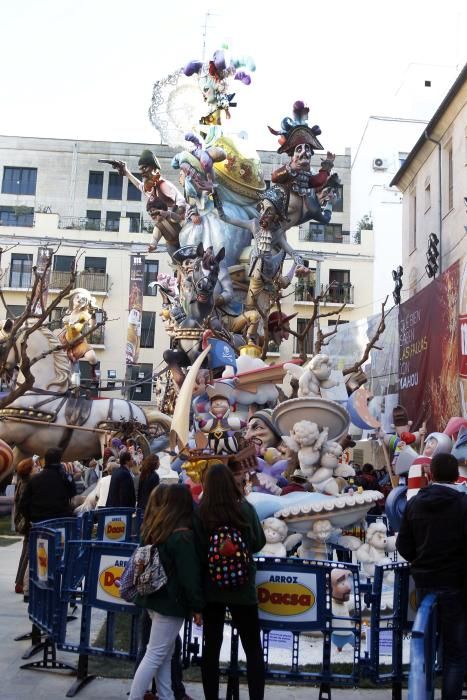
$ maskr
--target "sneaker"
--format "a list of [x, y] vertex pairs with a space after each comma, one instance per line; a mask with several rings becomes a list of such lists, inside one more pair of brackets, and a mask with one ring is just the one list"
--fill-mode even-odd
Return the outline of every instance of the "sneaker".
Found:
[[18, 594], [23, 594], [24, 590], [23, 591], [23, 587], [20, 583], [16, 583], [15, 586], [15, 593]]
[[158, 700], [158, 699], [157, 695], [153, 695], [155, 694], [150, 691], [147, 691], [144, 695], [144, 696], [143, 700]]

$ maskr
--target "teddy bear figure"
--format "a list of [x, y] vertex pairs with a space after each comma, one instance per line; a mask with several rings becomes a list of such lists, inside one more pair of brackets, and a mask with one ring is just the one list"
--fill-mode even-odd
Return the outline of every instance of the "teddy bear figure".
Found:
[[262, 550], [259, 552], [258, 556], [287, 557], [287, 552], [286, 547], [284, 543], [287, 537], [288, 531], [287, 525], [284, 521], [274, 517], [269, 517], [264, 520], [262, 524], [264, 533], [266, 538], [266, 543]]
[[304, 475], [308, 477], [312, 477], [320, 460], [321, 454], [321, 449], [326, 441], [328, 436], [328, 429], [325, 428], [321, 431], [316, 423], [307, 420], [303, 420], [296, 423], [290, 432], [290, 436], [283, 436], [284, 443], [297, 454], [300, 468]]
[[388, 537], [386, 525], [381, 520], [370, 524], [366, 532], [365, 541], [355, 552], [355, 558], [360, 564], [362, 572], [372, 579], [375, 573], [375, 566], [392, 563], [385, 552], [394, 552], [396, 548], [395, 540], [395, 536]]

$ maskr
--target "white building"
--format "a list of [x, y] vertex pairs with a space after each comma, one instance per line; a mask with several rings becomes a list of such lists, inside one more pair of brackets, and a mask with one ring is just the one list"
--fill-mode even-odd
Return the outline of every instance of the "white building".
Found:
[[[373, 292], [374, 310], [378, 310], [382, 299], [393, 293], [394, 285], [391, 272], [402, 264], [402, 198], [399, 191], [389, 184], [403, 163], [413, 144], [424, 130], [431, 115], [455, 76], [455, 68], [448, 66], [410, 64], [395, 94], [388, 100], [387, 113], [394, 116], [370, 116], [366, 125], [352, 163], [351, 220], [351, 230], [356, 232], [363, 217], [367, 216], [373, 225], [374, 241]], [[407, 278], [404, 274], [404, 286], [408, 286]]]
[[[92, 340], [100, 361], [103, 386], [125, 376], [125, 357], [130, 259], [131, 254], [145, 254], [145, 288], [142, 337], [139, 364], [133, 368], [133, 379], [150, 376], [163, 367], [162, 352], [170, 346], [159, 315], [161, 298], [148, 287], [159, 271], [170, 273], [169, 256], [163, 251], [151, 254], [146, 253], [151, 237], [147, 229], [149, 223], [140, 192], [99, 159], [117, 159], [126, 161], [131, 171], [138, 173], [138, 157], [147, 144], [118, 143], [0, 136], [0, 241], [4, 250], [0, 264], [3, 274], [1, 283], [10, 313], [16, 314], [24, 305], [39, 245], [54, 248], [50, 294], [64, 287], [69, 279], [71, 262], [77, 257], [78, 285], [89, 289], [104, 306], [109, 318], [104, 331]], [[288, 238], [303, 256], [310, 259], [310, 278], [287, 289], [281, 310], [288, 314], [297, 313], [291, 329], [302, 329], [313, 309], [312, 296], [321, 293], [324, 312], [336, 311], [345, 300], [346, 307], [341, 316], [341, 322], [366, 316], [371, 309], [371, 287], [373, 254], [372, 231], [364, 232], [361, 243], [356, 243], [350, 234], [350, 151], [336, 157], [335, 167], [342, 181], [342, 195], [329, 225], [323, 226], [314, 222], [288, 232]], [[161, 163], [163, 176], [177, 183], [177, 175], [169, 164], [175, 152], [166, 146], [155, 146], [154, 150]], [[259, 152], [267, 185], [272, 172], [282, 161], [276, 152]], [[149, 382], [132, 395], [133, 400], [152, 400], [151, 386]], [[291, 337], [280, 349], [281, 358], [291, 357], [296, 348]], [[336, 323], [335, 316], [324, 321], [325, 328]], [[313, 168], [319, 168], [320, 155], [313, 158]], [[315, 257], [319, 257], [319, 281], [316, 272]], [[307, 340], [307, 351], [311, 352], [311, 336]], [[89, 369], [84, 362], [82, 372], [85, 377]]]

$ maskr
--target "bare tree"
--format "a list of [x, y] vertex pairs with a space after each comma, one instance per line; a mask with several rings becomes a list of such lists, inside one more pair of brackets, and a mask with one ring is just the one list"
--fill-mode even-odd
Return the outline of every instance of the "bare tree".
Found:
[[391, 310], [385, 311], [385, 307], [388, 300], [388, 295], [382, 304], [380, 321], [374, 334], [365, 347], [362, 357], [352, 365], [343, 369], [343, 375], [346, 376], [360, 372], [363, 365], [368, 359], [372, 349], [382, 350], [383, 348], [376, 345], [377, 342], [386, 329], [385, 320], [390, 311]]
[[[63, 350], [63, 346], [57, 341], [57, 345], [46, 352], [31, 359], [28, 355], [28, 340], [31, 335], [42, 326], [48, 325], [50, 315], [69, 294], [75, 286], [77, 274], [76, 264], [79, 258], [79, 252], [71, 269], [69, 283], [56, 295], [55, 299], [43, 307], [38, 308], [38, 300], [43, 300], [46, 291], [47, 279], [52, 259], [52, 254], [41, 272], [34, 266], [32, 270], [33, 279], [30, 293], [27, 297], [24, 311], [17, 317], [8, 322], [8, 331], [4, 341], [0, 358], [0, 377], [8, 376], [7, 363], [10, 352], [15, 351], [17, 374], [21, 373], [25, 380], [17, 384], [7, 395], [0, 400], [0, 409], [9, 405], [34, 387], [35, 378], [32, 368], [38, 361], [58, 350]], [[106, 315], [103, 311], [103, 320], [87, 330], [82, 336], [84, 338], [106, 323]], [[7, 312], [9, 312], [2, 289], [0, 286], [0, 298]]]

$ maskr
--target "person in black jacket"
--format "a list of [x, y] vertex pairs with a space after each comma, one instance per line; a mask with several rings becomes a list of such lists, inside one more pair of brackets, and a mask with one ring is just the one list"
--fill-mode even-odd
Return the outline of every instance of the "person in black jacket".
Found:
[[120, 457], [120, 467], [114, 470], [112, 473], [107, 500], [106, 507], [129, 507], [134, 508], [136, 503], [136, 497], [133, 477], [130, 470], [133, 462], [130, 452], [123, 452]]
[[422, 489], [407, 504], [396, 545], [401, 555], [410, 562], [419, 602], [430, 592], [438, 595], [439, 626], [443, 642], [443, 665], [442, 698], [446, 700], [457, 700], [461, 698], [466, 659], [467, 623], [466, 619], [467, 601], [466, 597], [467, 535], [467, 496], [457, 490], [454, 484], [459, 476], [457, 459], [449, 454], [437, 454], [431, 460], [432, 485]]
[[54, 518], [59, 518], [72, 516], [71, 498], [76, 495], [76, 486], [72, 474], [68, 474], [61, 463], [62, 451], [57, 448], [49, 448], [45, 454], [45, 464], [43, 470], [31, 478], [27, 484], [19, 503], [19, 512], [27, 520], [33, 523]]
[[139, 480], [137, 495], [137, 506], [144, 512], [147, 503], [152, 490], [158, 486], [160, 481], [159, 476], [156, 471], [159, 467], [160, 463], [158, 455], [151, 454], [143, 460]]

